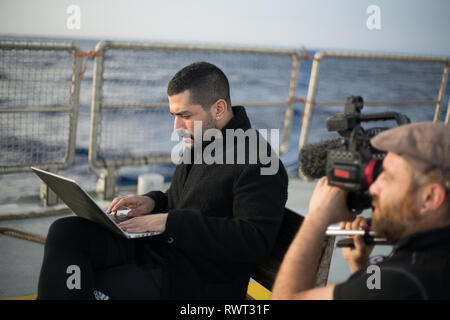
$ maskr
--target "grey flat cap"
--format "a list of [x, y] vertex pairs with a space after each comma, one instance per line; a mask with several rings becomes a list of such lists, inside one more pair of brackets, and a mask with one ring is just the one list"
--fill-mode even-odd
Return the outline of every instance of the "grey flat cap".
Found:
[[424, 173], [426, 173], [435, 168], [443, 170], [446, 177], [450, 179], [450, 126], [442, 123], [424, 122], [420, 123], [414, 123], [393, 128], [382, 132], [371, 139], [371, 144], [378, 150], [396, 153], [401, 156], [414, 168]]

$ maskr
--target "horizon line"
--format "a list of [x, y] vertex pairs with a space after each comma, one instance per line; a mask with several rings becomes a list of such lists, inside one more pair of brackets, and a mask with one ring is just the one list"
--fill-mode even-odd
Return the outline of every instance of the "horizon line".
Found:
[[262, 48], [277, 48], [301, 50], [304, 46], [306, 50], [315, 52], [320, 51], [337, 51], [363, 53], [364, 52], [385, 54], [418, 55], [422, 55], [436, 57], [445, 57], [450, 58], [450, 55], [435, 53], [432, 54], [428, 52], [427, 53], [418, 51], [393, 51], [374, 49], [357, 49], [353, 48], [351, 49], [339, 47], [310, 47], [303, 45], [296, 46], [263, 44], [259, 43], [253, 43], [246, 45], [239, 42], [233, 43], [229, 42], [193, 41], [187, 41], [162, 39], [139, 37], [102, 37], [81, 35], [79, 36], [68, 36], [44, 34], [24, 34], [4, 33], [0, 31], [0, 37], [37, 38], [61, 40], [102, 41], [108, 40], [115, 41], [125, 41], [148, 42], [157, 42], [175, 44], [173, 43], [188, 44], [198, 44], [211, 45], [232, 46], [251, 47]]

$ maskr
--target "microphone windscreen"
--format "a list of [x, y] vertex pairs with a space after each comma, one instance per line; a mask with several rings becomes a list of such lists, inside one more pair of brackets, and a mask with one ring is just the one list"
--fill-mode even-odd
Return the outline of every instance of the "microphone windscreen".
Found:
[[335, 139], [326, 140], [316, 143], [305, 145], [301, 150], [299, 156], [300, 165], [300, 169], [304, 175], [308, 177], [313, 179], [320, 178], [326, 175], [327, 150], [334, 148], [342, 146], [342, 138], [337, 138]]

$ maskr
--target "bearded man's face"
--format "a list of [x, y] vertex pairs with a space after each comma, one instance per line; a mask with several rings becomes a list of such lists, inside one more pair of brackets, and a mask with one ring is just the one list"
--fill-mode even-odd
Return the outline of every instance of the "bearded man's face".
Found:
[[369, 190], [373, 197], [372, 229], [376, 231], [379, 236], [384, 237], [392, 241], [396, 241], [405, 237], [412, 233], [420, 218], [417, 211], [416, 190], [416, 186], [413, 184], [411, 171], [408, 170], [406, 161], [398, 155], [393, 153], [388, 153], [383, 162], [383, 170]]

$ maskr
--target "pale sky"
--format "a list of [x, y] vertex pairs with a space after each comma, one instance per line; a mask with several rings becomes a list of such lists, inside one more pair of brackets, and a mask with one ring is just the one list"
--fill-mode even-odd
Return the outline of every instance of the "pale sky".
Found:
[[[271, 47], [289, 47], [298, 48], [303, 45], [308, 49], [336, 49], [450, 56], [450, 0], [262, 0], [74, 0], [0, 0], [0, 34], [26, 35], [69, 38], [120, 39], [178, 42], [189, 42], [209, 44], [241, 45]], [[67, 10], [70, 5], [77, 5], [80, 10], [80, 29], [71, 29], [67, 28], [67, 20], [71, 17]], [[372, 14], [365, 12], [370, 5], [376, 5], [380, 9], [378, 22], [381, 29], [369, 30], [366, 23]]]

